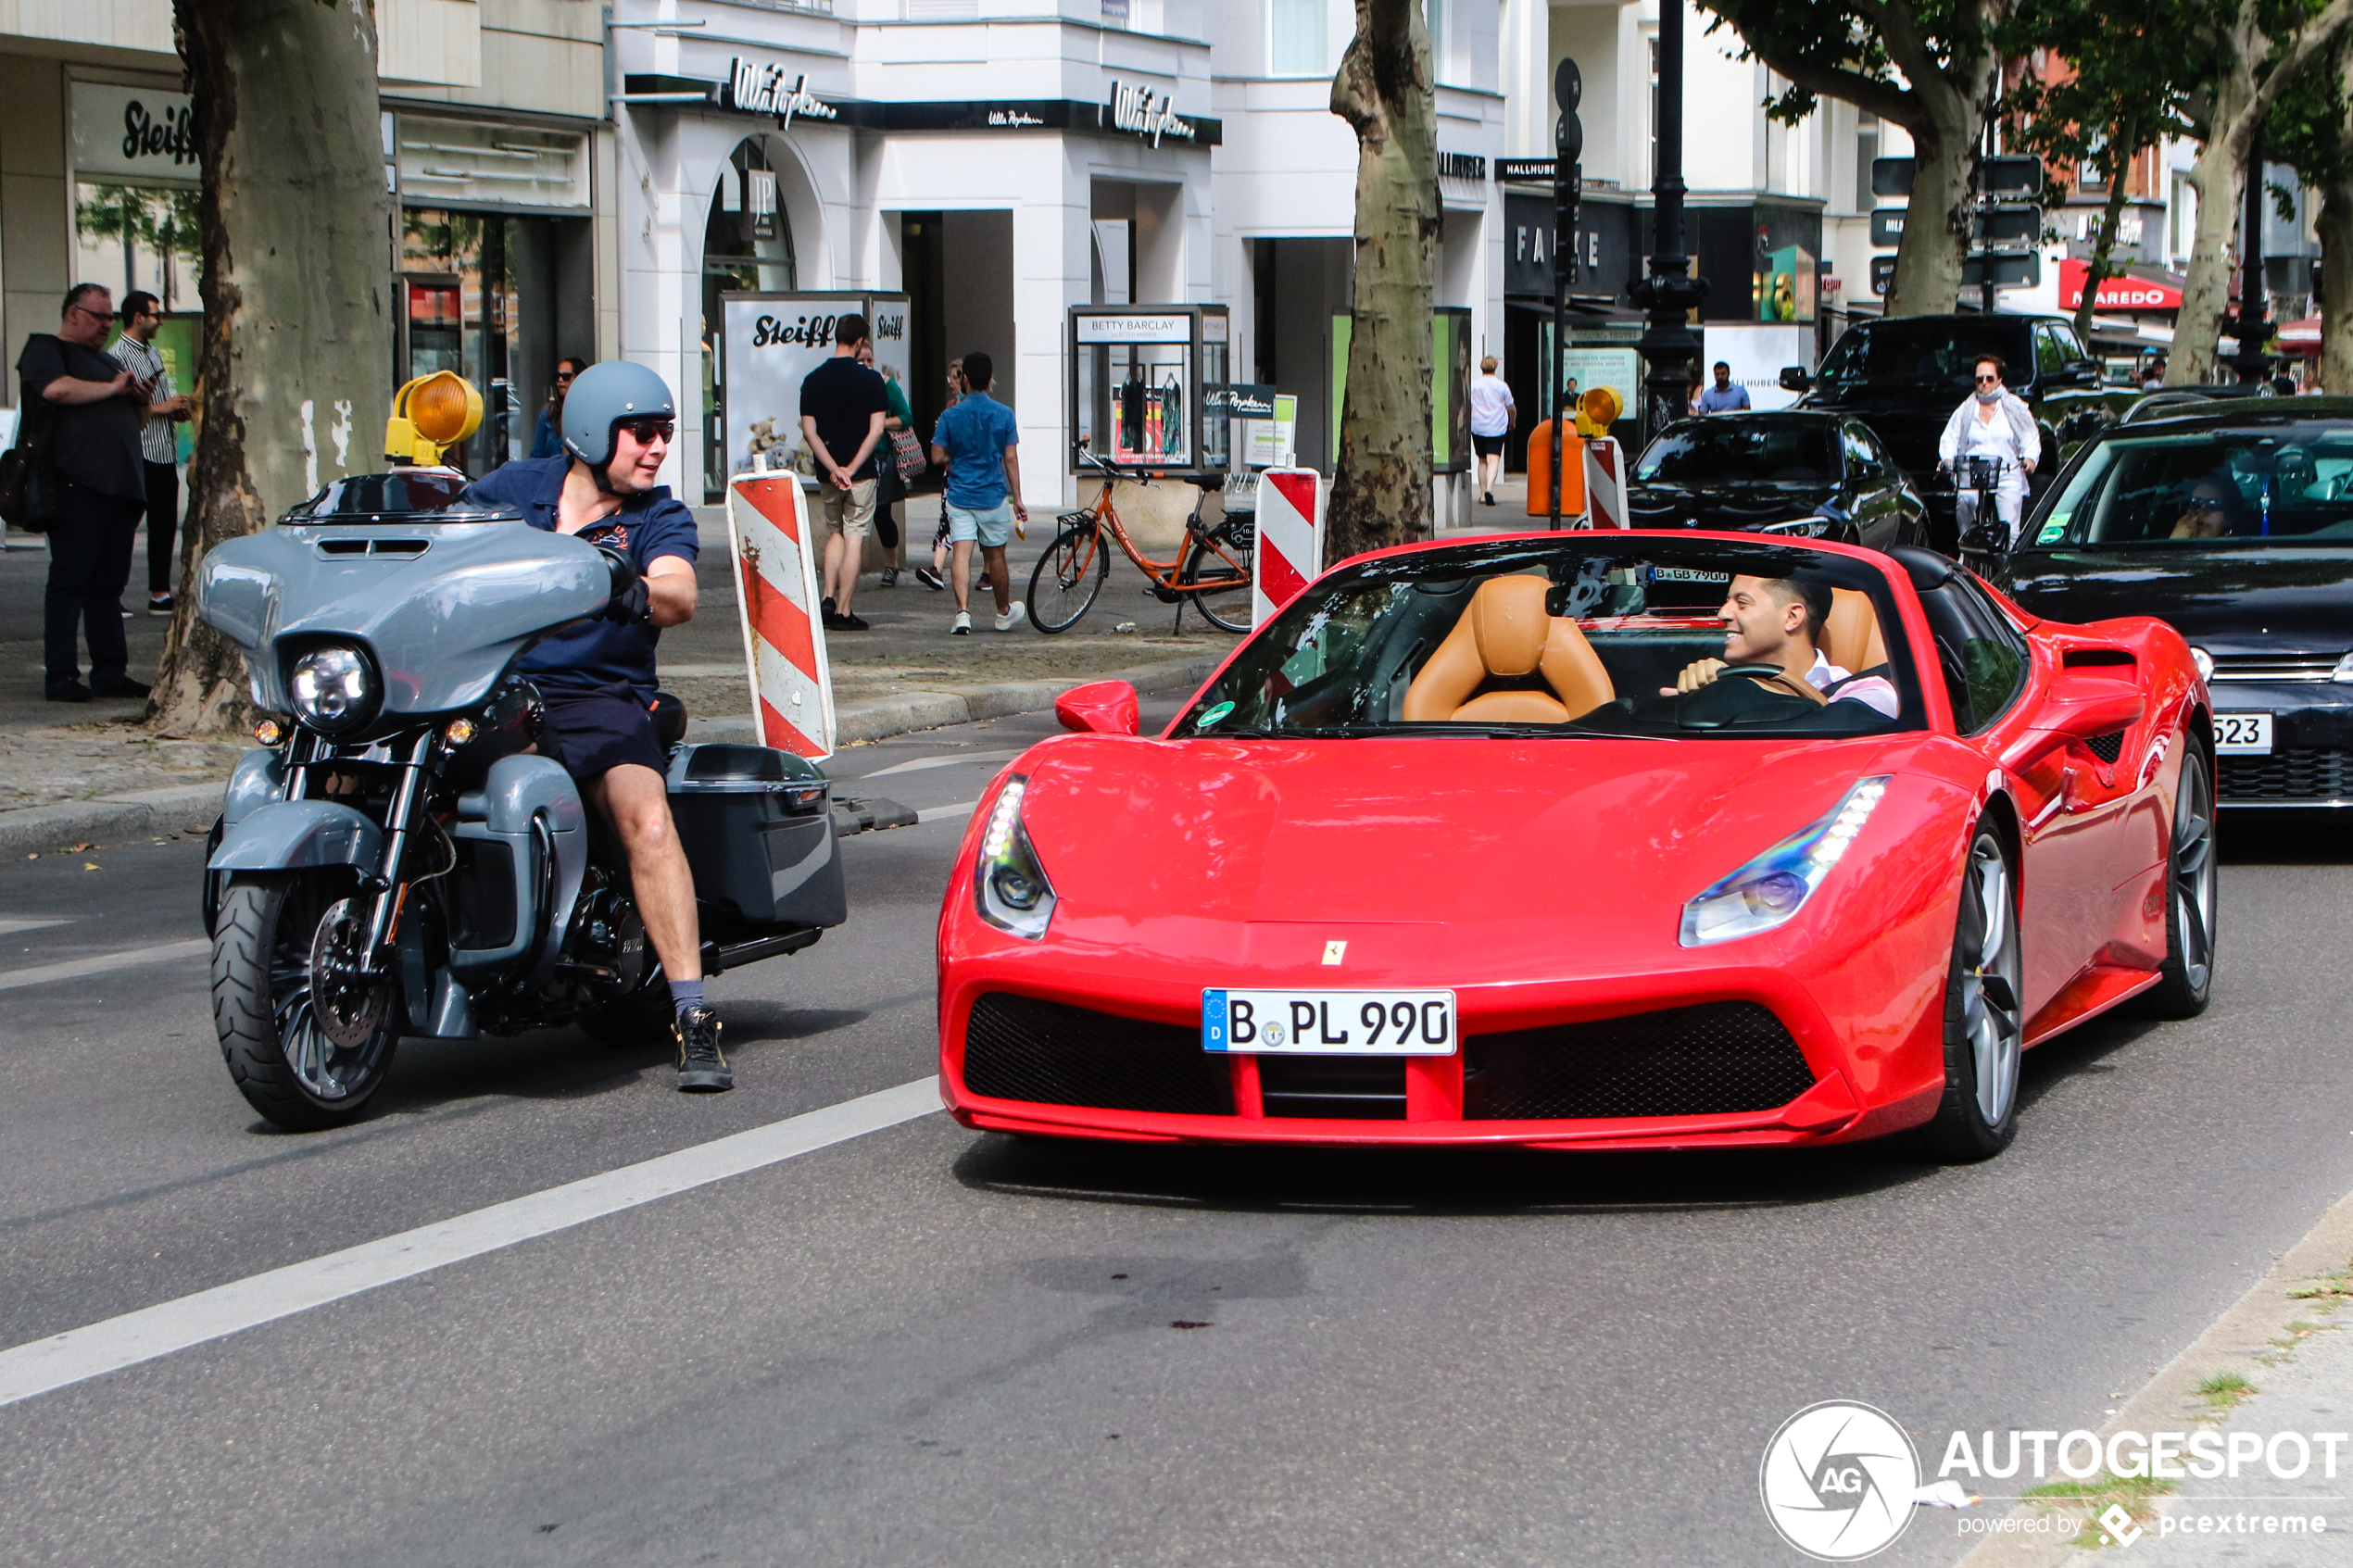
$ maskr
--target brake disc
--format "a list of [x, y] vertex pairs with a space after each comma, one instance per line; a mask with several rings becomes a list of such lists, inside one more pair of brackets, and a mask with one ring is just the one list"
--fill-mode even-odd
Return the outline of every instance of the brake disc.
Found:
[[364, 1045], [381, 1027], [390, 1001], [390, 985], [384, 979], [368, 980], [360, 976], [367, 931], [351, 898], [333, 904], [321, 919], [310, 947], [309, 967], [313, 1012], [323, 1034], [337, 1046], [350, 1050]]

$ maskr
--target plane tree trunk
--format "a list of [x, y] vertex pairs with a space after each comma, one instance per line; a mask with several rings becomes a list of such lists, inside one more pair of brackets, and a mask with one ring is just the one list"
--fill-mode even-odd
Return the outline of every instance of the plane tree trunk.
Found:
[[174, 0], [175, 28], [193, 97], [202, 179], [198, 206], [204, 318], [197, 357], [198, 420], [178, 599], [148, 715], [151, 727], [173, 735], [215, 733], [242, 726], [249, 705], [244, 666], [236, 649], [195, 617], [196, 564], [218, 543], [254, 532], [343, 472], [371, 470], [390, 394], [393, 304], [390, 220], [379, 119], [376, 31], [371, 0]]
[[1432, 57], [1420, 7], [1410, 0], [1356, 0], [1357, 30], [1334, 81], [1330, 107], [1354, 129], [1359, 142], [1353, 319], [1338, 457], [1327, 510], [1327, 555], [1331, 559], [1428, 535], [1432, 516], [1432, 278], [1439, 221]]

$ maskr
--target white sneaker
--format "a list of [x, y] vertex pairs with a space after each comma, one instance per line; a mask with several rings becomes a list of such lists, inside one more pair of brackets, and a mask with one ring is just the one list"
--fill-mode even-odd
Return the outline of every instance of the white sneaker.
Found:
[[1000, 633], [1011, 631], [1022, 624], [1027, 617], [1025, 604], [1014, 600], [1004, 614], [997, 616], [994, 621], [995, 630]]
[[972, 629], [972, 618], [968, 612], [961, 611], [955, 615], [950, 634], [958, 635], [970, 635]]

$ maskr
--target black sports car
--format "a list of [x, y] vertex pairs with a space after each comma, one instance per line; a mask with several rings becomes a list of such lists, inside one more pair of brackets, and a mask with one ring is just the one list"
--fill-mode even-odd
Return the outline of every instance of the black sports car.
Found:
[[2353, 399], [2299, 397], [2184, 405], [2176, 415], [2122, 422], [2095, 436], [2063, 470], [2030, 518], [2006, 570], [2014, 597], [2032, 612], [2078, 624], [2126, 614], [2158, 615], [2184, 633], [2213, 694], [2221, 805], [2267, 807], [2353, 806]]
[[1628, 491], [1629, 521], [1636, 528], [1686, 527], [1801, 533], [1878, 548], [1924, 541], [1924, 509], [1920, 497], [1870, 430], [1856, 420], [1828, 413], [1784, 411], [1715, 414], [1675, 422], [1655, 438], [1636, 466]]

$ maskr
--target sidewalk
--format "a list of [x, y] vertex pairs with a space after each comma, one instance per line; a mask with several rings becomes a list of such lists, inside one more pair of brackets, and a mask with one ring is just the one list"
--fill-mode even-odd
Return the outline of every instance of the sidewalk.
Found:
[[[907, 570], [893, 589], [864, 577], [852, 605], [873, 630], [828, 635], [841, 743], [848, 746], [916, 729], [1049, 708], [1059, 691], [1092, 679], [1122, 678], [1158, 691], [1196, 684], [1237, 643], [1188, 608], [1180, 634], [1175, 608], [1153, 601], [1141, 576], [1125, 558], [1114, 561], [1102, 595], [1076, 629], [1050, 637], [1025, 624], [1004, 634], [992, 632], [993, 597], [974, 592], [975, 633], [950, 637], [953, 593], [925, 590]], [[69, 707], [44, 700], [40, 626], [46, 549], [10, 548], [0, 556], [0, 854], [46, 852], [79, 842], [203, 830], [217, 813], [220, 785], [244, 746], [234, 741], [178, 741], [155, 738], [136, 723], [143, 704], [126, 699]], [[662, 684], [686, 702], [696, 739], [749, 737], [749, 698], [724, 517], [718, 508], [696, 508], [705, 532], [698, 619], [662, 636]], [[167, 621], [144, 613], [144, 532], [134, 549], [134, 582], [124, 595], [132, 677], [148, 679], [162, 650]], [[1018, 598], [1051, 526], [1039, 519], [1011, 552]], [[910, 565], [928, 562], [919, 548]]]

